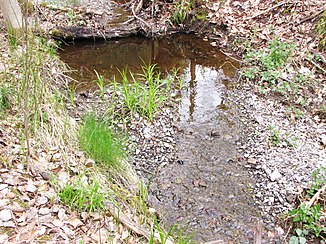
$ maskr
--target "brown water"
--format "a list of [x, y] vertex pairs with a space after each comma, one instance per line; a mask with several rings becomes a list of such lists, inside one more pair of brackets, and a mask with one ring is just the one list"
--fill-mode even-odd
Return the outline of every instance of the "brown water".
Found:
[[224, 55], [216, 48], [200, 38], [193, 36], [178, 35], [173, 37], [156, 40], [150, 40], [139, 37], [134, 37], [99, 43], [79, 43], [64, 48], [60, 58], [77, 71], [74, 75], [76, 79], [80, 81], [80, 89], [93, 89], [95, 77], [94, 68], [109, 80], [119, 76], [118, 70], [123, 70], [127, 64], [132, 72], [139, 72], [141, 64], [156, 63], [162, 72], [167, 73], [174, 69], [179, 68], [179, 74], [184, 80], [184, 87], [181, 92], [181, 99], [179, 108], [176, 158], [176, 162], [165, 166], [154, 177], [150, 186], [151, 202], [160, 213], [166, 226], [170, 226], [176, 223], [187, 227], [187, 233], [194, 233], [195, 239], [199, 241], [230, 240], [242, 243], [253, 243], [253, 230], [259, 217], [258, 213], [254, 205], [251, 190], [254, 180], [250, 178], [248, 173], [238, 162], [239, 157], [237, 142], [245, 136], [246, 128], [242, 122], [245, 118], [237, 106], [227, 95], [227, 89], [232, 83], [238, 64]]

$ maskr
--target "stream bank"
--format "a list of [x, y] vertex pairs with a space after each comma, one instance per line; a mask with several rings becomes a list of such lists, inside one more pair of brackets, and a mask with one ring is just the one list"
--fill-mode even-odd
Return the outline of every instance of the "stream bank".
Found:
[[[276, 222], [274, 216], [281, 212], [290, 208], [294, 205], [296, 195], [300, 186], [310, 185], [311, 180], [309, 176], [312, 169], [319, 165], [323, 165], [325, 161], [324, 155], [325, 145], [323, 137], [325, 134], [325, 127], [322, 120], [317, 116], [311, 116], [307, 114], [293, 122], [289, 116], [288, 109], [285, 105], [270, 98], [262, 96], [256, 92], [255, 86], [249, 86], [245, 85], [241, 88], [246, 90], [246, 95], [244, 95], [244, 101], [239, 100], [239, 104], [243, 104], [249, 112], [246, 117], [251, 118], [254, 126], [255, 124], [255, 131], [248, 138], [248, 142], [241, 146], [237, 150], [244, 155], [237, 160], [246, 168], [249, 168], [253, 175], [258, 181], [255, 185], [256, 202], [262, 209], [266, 224]], [[288, 147], [286, 141], [278, 147], [273, 146], [270, 141], [271, 130], [269, 129], [271, 125], [278, 127], [280, 131], [285, 133], [284, 129], [294, 134], [300, 134], [299, 148]], [[234, 24], [236, 20], [231, 18], [234, 16], [239, 17], [237, 14], [242, 8], [246, 9], [246, 5], [236, 6], [231, 4], [226, 9], [225, 13], [229, 22]], [[275, 238], [276, 235], [284, 236], [287, 230], [277, 227], [275, 231], [270, 231], [266, 234], [268, 238]], [[70, 229], [64, 228], [63, 232], [70, 233], [66, 240], [71, 240], [75, 238], [71, 233]], [[290, 5], [290, 7], [301, 7], [307, 10], [305, 2], [302, 4]], [[270, 11], [270, 5], [262, 5], [269, 11], [259, 14], [264, 15]], [[200, 182], [193, 182], [194, 186], [203, 187]], [[17, 165], [17, 171], [21, 172], [22, 165]], [[8, 187], [5, 187], [3, 194], [7, 194]], [[322, 6], [317, 1], [314, 7]], [[288, 168], [292, 168], [293, 172], [288, 172]], [[237, 30], [234, 30], [233, 35], [237, 35]], [[247, 7], [246, 13], [251, 13]], [[235, 15], [229, 14], [235, 10]], [[168, 112], [170, 118], [174, 116]], [[238, 94], [241, 98], [242, 91]], [[45, 229], [48, 231], [53, 226]], [[257, 9], [259, 5], [253, 5]], [[250, 21], [256, 19], [250, 17]], [[321, 96], [323, 96], [323, 90], [321, 90]], [[144, 133], [144, 139], [148, 134]], [[95, 227], [94, 233], [98, 233]], [[237, 90], [233, 92], [237, 95]], [[15, 131], [15, 126], [11, 129]], [[112, 222], [110, 218], [110, 227]], [[274, 219], [269, 222], [268, 219]]]

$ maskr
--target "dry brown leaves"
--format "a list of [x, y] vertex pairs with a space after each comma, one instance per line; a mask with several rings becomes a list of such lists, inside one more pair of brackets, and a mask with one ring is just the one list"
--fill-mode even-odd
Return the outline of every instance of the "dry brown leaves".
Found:
[[312, 49], [316, 49], [318, 44], [313, 30], [315, 22], [325, 8], [325, 2], [321, 0], [314, 1], [312, 0], [282, 1], [278, 2], [274, 1], [252, 0], [242, 1], [226, 0], [223, 4], [214, 2], [208, 4], [210, 22], [225, 25], [228, 31], [228, 37], [225, 37], [223, 43], [226, 47], [229, 38], [233, 39], [251, 40], [254, 34], [258, 45], [261, 47], [265, 45], [267, 41], [277, 36], [282, 40], [291, 41], [303, 48], [302, 53], [307, 50]]
[[[60, 204], [52, 184], [40, 173], [45, 172], [56, 175], [60, 179], [61, 183], [70, 180], [70, 174], [66, 171], [67, 167], [63, 167], [64, 160], [58, 148], [45, 149], [33, 152], [32, 160], [34, 172], [30, 173], [26, 172], [26, 168], [22, 161], [23, 157], [18, 138], [18, 134], [14, 123], [10, 123], [5, 121], [1, 121], [0, 126], [0, 162], [1, 166], [0, 171], [0, 243], [20, 243], [24, 242], [28, 243], [46, 241], [50, 241], [58, 243], [77, 243], [82, 240], [85, 243], [104, 243], [109, 240], [112, 243], [141, 243], [141, 239], [132, 234], [130, 230], [121, 224], [107, 212], [87, 213], [89, 212], [78, 213], [70, 210]], [[86, 162], [87, 160], [79, 155], [79, 160]], [[10, 122], [10, 117], [6, 119]]]

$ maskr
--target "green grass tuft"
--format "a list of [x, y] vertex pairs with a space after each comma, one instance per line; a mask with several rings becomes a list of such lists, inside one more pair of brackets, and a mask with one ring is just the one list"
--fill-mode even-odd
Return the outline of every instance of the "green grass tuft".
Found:
[[139, 79], [135, 78], [135, 76], [131, 73], [130, 73], [132, 81], [129, 81], [126, 70], [120, 72], [122, 77], [122, 90], [124, 98], [124, 102], [127, 109], [131, 112], [139, 112], [143, 116], [149, 119], [150, 121], [153, 120], [155, 113], [158, 109], [161, 104], [167, 99], [166, 95], [167, 95], [171, 87], [172, 79], [161, 79], [161, 73], [156, 71], [156, 66], [154, 63], [153, 65], [142, 66], [142, 73], [137, 75], [141, 78]]
[[87, 152], [90, 157], [94, 159], [97, 163], [119, 169], [121, 165], [121, 160], [126, 156], [126, 152], [124, 151], [122, 141], [122, 137], [117, 135], [111, 131], [107, 124], [102, 121], [96, 120], [94, 114], [90, 114], [86, 116], [84, 123], [81, 127], [80, 134], [80, 143], [81, 149]]
[[95, 180], [90, 181], [92, 182], [87, 182], [87, 177], [85, 181], [82, 177], [78, 177], [76, 181], [72, 183], [68, 183], [59, 190], [58, 195], [62, 203], [66, 204], [70, 208], [74, 210], [83, 211], [91, 211], [89, 212], [100, 210], [106, 210], [105, 202], [106, 198], [106, 194], [103, 192], [99, 186], [99, 183]]

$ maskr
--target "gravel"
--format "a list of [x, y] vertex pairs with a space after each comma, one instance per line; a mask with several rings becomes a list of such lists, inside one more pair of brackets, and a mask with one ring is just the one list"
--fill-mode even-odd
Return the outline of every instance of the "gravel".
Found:
[[[293, 208], [295, 204], [296, 195], [311, 185], [312, 181], [311, 175], [313, 171], [321, 166], [326, 167], [326, 161], [325, 146], [321, 141], [326, 132], [325, 122], [320, 120], [318, 116], [312, 117], [307, 113], [294, 123], [291, 122], [288, 110], [281, 102], [274, 98], [264, 97], [260, 97], [250, 92], [236, 91], [235, 95], [247, 113], [248, 119], [255, 122], [254, 127], [248, 138], [240, 147], [244, 153], [245, 163], [252, 176], [256, 178], [255, 193], [257, 205], [261, 208], [262, 212], [265, 217], [267, 222], [275, 223], [277, 216]], [[270, 138], [271, 133], [270, 126], [276, 127], [282, 137], [279, 146], [272, 145]], [[288, 145], [287, 141], [294, 141], [293, 146]], [[245, 102], [242, 101], [245, 94]]]

